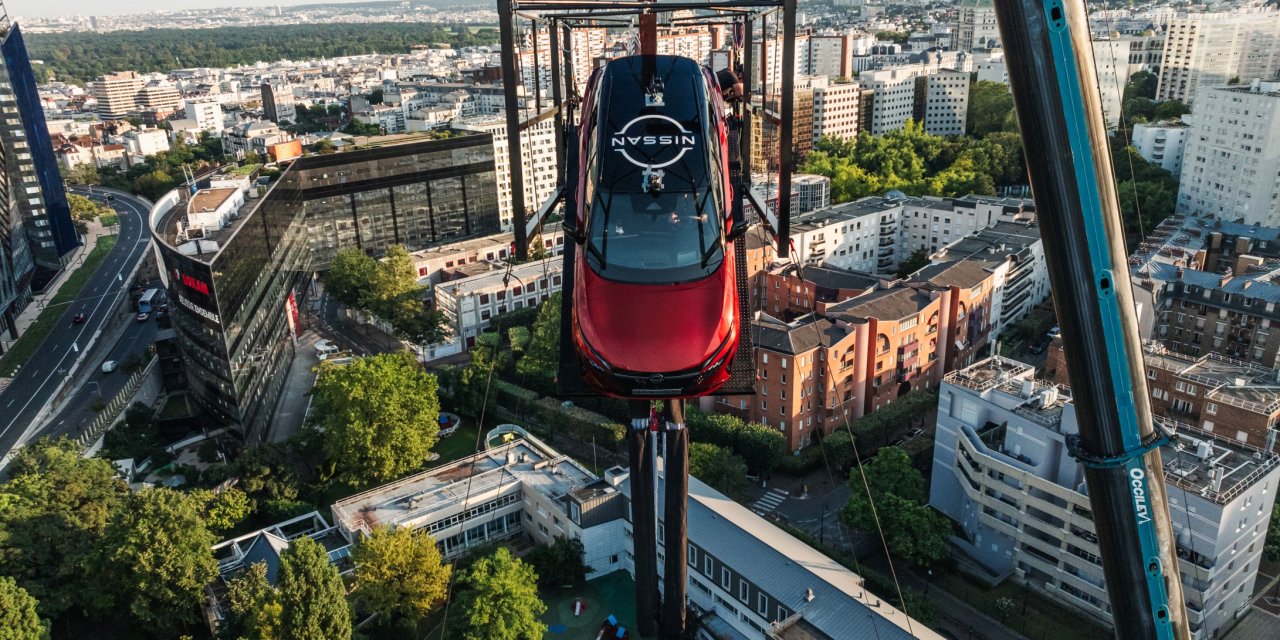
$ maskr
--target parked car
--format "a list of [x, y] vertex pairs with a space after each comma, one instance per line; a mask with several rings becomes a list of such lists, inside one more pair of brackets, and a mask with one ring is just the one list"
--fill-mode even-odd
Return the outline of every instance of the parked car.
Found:
[[114, 371], [119, 367], [117, 361], [112, 360], [108, 360], [103, 362], [101, 369], [102, 373], [110, 373]]
[[1029, 352], [1037, 355], [1045, 352], [1052, 340], [1052, 337], [1045, 335], [1029, 348]]
[[1059, 337], [1061, 334], [1061, 330], [1059, 326], [1055, 325], [1045, 335], [1051, 339]]
[[80, 313], [73, 316], [73, 324], [77, 325], [82, 324], [86, 321], [87, 317], [84, 313]]
[[147, 321], [150, 317], [150, 312], [142, 312], [137, 314], [136, 318], [137, 322], [143, 322]]

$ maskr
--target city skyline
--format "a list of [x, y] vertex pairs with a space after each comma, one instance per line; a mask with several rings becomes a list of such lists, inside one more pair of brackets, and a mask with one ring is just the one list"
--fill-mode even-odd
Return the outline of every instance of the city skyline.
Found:
[[[223, 0], [213, 7], [197, 2], [172, 2], [165, 0], [135, 0], [127, 4], [115, 5], [106, 5], [88, 0], [52, 0], [48, 2], [42, 2], [38, 0], [10, 0], [5, 3], [10, 19], [33, 18], [46, 18], [64, 16], [78, 16], [126, 15], [160, 11], [179, 11], [193, 9], [205, 9], [251, 7], [261, 7], [262, 3], [245, 0]], [[289, 6], [326, 4], [351, 4], [364, 2], [364, 0], [279, 0], [269, 5]]]

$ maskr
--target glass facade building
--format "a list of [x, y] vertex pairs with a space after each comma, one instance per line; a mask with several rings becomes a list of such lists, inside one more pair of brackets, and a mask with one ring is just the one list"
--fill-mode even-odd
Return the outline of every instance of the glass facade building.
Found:
[[288, 374], [300, 331], [297, 309], [306, 307], [313, 272], [325, 269], [338, 250], [357, 247], [376, 257], [396, 243], [413, 250], [467, 236], [498, 233], [499, 222], [491, 138], [481, 134], [296, 159], [262, 198], [250, 201], [223, 229], [202, 234], [185, 225], [189, 192], [183, 188], [169, 193], [152, 209], [150, 224], [169, 297], [175, 337], [191, 394], [211, 413], [225, 422], [238, 424], [247, 443], [265, 440], [274, 410]]
[[406, 143], [342, 153], [302, 157], [291, 166], [306, 209], [308, 233], [314, 269], [324, 271], [340, 249], [359, 248], [374, 256], [382, 256], [391, 245], [401, 244], [411, 251], [467, 237], [500, 233], [492, 135], [478, 133], [445, 139]]
[[35, 263], [55, 271], [61, 268], [62, 259], [82, 243], [73, 225], [64, 185], [54, 153], [30, 60], [18, 25], [12, 22], [0, 34], [0, 55], [3, 59], [3, 71], [0, 75], [0, 139], [4, 144], [12, 192], [16, 201]]

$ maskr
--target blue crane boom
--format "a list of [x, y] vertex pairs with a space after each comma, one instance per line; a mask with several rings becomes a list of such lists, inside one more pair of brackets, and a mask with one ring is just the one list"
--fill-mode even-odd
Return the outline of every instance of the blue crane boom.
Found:
[[1116, 633], [1122, 639], [1190, 639], [1166, 498], [1159, 445], [1168, 439], [1154, 428], [1145, 382], [1140, 340], [1127, 268], [1122, 226], [1084, 0], [995, 0], [994, 4], [1024, 146], [1028, 168], [1079, 423], [1080, 434], [1069, 442], [1076, 458], [1083, 464]]

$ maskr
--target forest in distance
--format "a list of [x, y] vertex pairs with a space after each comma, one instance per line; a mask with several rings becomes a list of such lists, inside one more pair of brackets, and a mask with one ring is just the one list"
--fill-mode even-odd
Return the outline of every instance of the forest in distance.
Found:
[[290, 59], [326, 58], [375, 53], [405, 53], [416, 45], [463, 47], [493, 44], [499, 39], [496, 26], [407, 23], [361, 23], [357, 24], [318, 24], [207, 29], [159, 29], [97, 33], [71, 32], [24, 35], [28, 51], [35, 64], [33, 68], [41, 84], [52, 79], [82, 85], [103, 75], [128, 70], [144, 73], [194, 67], [222, 67]]

